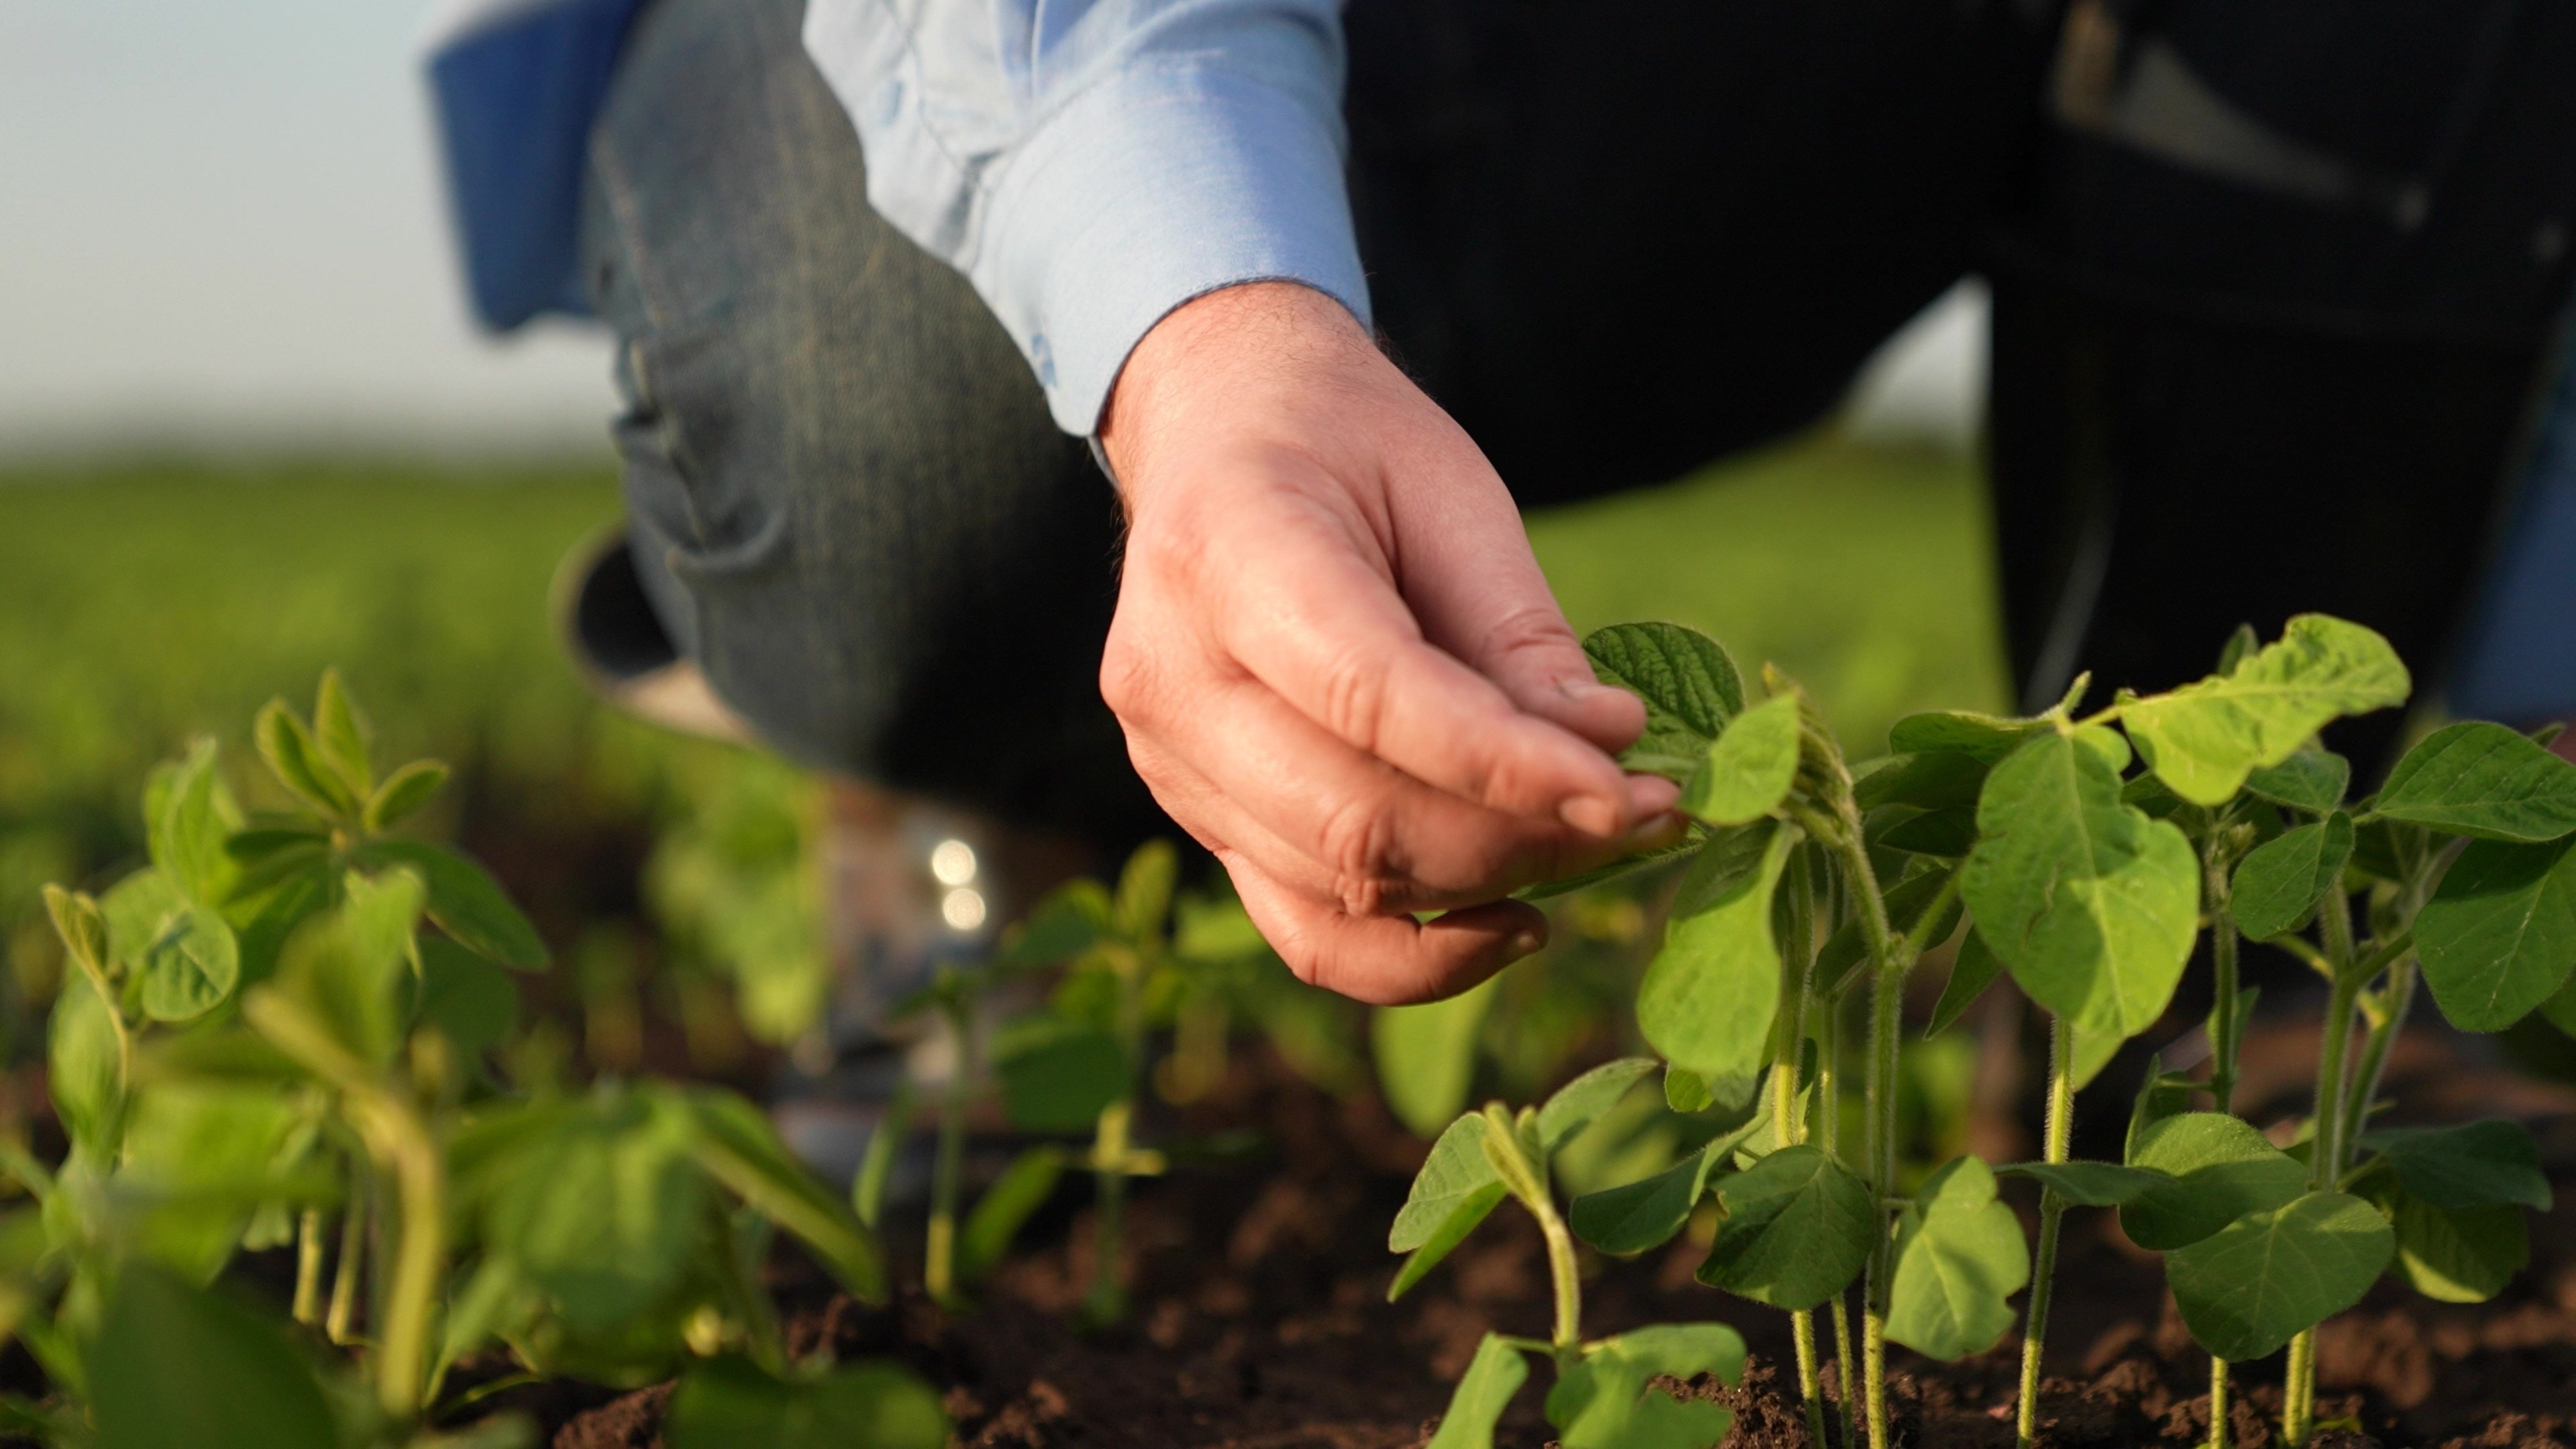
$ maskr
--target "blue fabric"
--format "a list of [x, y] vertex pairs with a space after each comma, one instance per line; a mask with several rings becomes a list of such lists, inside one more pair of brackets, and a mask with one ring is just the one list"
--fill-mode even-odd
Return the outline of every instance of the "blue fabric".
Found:
[[852, 117], [865, 151], [869, 202], [900, 231], [967, 275], [1028, 358], [1061, 429], [1089, 434], [1127, 352], [1162, 315], [1200, 293], [1247, 280], [1297, 280], [1334, 296], [1365, 322], [1369, 306], [1343, 178], [1342, 95], [1345, 61], [1338, 0], [809, 0], [805, 48]]
[[2467, 640], [2449, 702], [2455, 714], [2524, 723], [2576, 716], [2576, 327], [2571, 327], [2548, 417], [2542, 426], [2533, 462]]
[[590, 308], [578, 266], [581, 190], [589, 133], [608, 88], [618, 53], [641, 0], [550, 0], [476, 23], [436, 45], [426, 65], [445, 152], [452, 204], [473, 310], [487, 327], [506, 331], [547, 310], [585, 316]]
[[[866, 152], [869, 202], [900, 230], [967, 276], [1019, 345], [1064, 431], [1090, 434], [1127, 352], [1163, 314], [1203, 292], [1250, 280], [1297, 280], [1336, 297], [1365, 323], [1369, 306], [1343, 182], [1343, 41], [1336, 0], [811, 0], [806, 17], [806, 48], [850, 114]], [[429, 59], [473, 308], [488, 327], [507, 330], [544, 311], [588, 312], [577, 260], [579, 200], [588, 137], [639, 0], [504, 0], [499, 12], [468, 19]]]

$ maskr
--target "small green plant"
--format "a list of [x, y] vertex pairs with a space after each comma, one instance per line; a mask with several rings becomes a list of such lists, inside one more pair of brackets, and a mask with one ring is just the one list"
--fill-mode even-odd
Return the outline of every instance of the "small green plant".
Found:
[[1655, 1382], [1709, 1375], [1731, 1387], [1741, 1375], [1745, 1347], [1733, 1328], [1713, 1323], [1657, 1325], [1594, 1341], [1582, 1335], [1580, 1281], [1574, 1236], [1557, 1203], [1553, 1174], [1556, 1155], [1658, 1067], [1652, 1059], [1628, 1058], [1597, 1067], [1561, 1089], [1543, 1105], [1514, 1112], [1498, 1101], [1459, 1117], [1437, 1138], [1389, 1235], [1390, 1250], [1407, 1255], [1388, 1293], [1391, 1301], [1415, 1286], [1509, 1197], [1537, 1221], [1546, 1245], [1555, 1314], [1547, 1338], [1487, 1334], [1457, 1386], [1431, 1449], [1491, 1449], [1494, 1427], [1528, 1374], [1528, 1356], [1542, 1356], [1556, 1371], [1544, 1410], [1566, 1449], [1709, 1449], [1725, 1437], [1733, 1416], [1722, 1406], [1672, 1394]]
[[[2576, 769], [2512, 730], [2470, 722], [2435, 732], [2406, 756], [2377, 797], [2347, 807], [2348, 766], [2313, 743], [2334, 718], [2402, 704], [2411, 682], [2385, 640], [2358, 625], [2308, 614], [2267, 647], [2243, 630], [2207, 680], [2080, 714], [2087, 682], [2034, 719], [1936, 711], [1898, 722], [1888, 757], [1853, 765], [1793, 683], [1766, 670], [1766, 699], [1748, 704], [1735, 665], [1714, 642], [1672, 625], [1618, 625], [1586, 641], [1598, 673], [1646, 700], [1650, 724], [1624, 762], [1680, 781], [1691, 830], [1678, 846], [1589, 876], [1682, 860], [1665, 938], [1638, 989], [1638, 1028], [1663, 1059], [1669, 1105], [1733, 1127], [1661, 1174], [1576, 1201], [1574, 1227], [1605, 1252], [1636, 1253], [1670, 1240], [1712, 1195], [1720, 1222], [1700, 1280], [1791, 1312], [1811, 1437], [1826, 1439], [1812, 1309], [1830, 1305], [1844, 1372], [1855, 1360], [1843, 1294], [1861, 1280], [1860, 1383], [1842, 1386], [1842, 1443], [1857, 1399], [1872, 1449], [1886, 1449], [1885, 1344], [1950, 1359], [1992, 1347], [2014, 1324], [2009, 1298], [2027, 1285], [2018, 1438], [2031, 1445], [2061, 1219], [2071, 1207], [2116, 1207], [2132, 1239], [2162, 1252], [2186, 1323], [2214, 1356], [2212, 1445], [2225, 1444], [2227, 1364], [2290, 1348], [2286, 1436], [2303, 1445], [2313, 1430], [2313, 1325], [2353, 1304], [2390, 1263], [2435, 1297], [2489, 1296], [2523, 1260], [2521, 1208], [2549, 1201], [2528, 1136], [2506, 1123], [2397, 1135], [2363, 1130], [2419, 972], [2455, 1026], [2496, 1031], [2536, 1009], [2576, 1027]], [[1895, 1113], [1903, 985], [1923, 953], [1958, 933], [1969, 922], [1932, 1024], [1942, 1028], [2005, 973], [2053, 1019], [2042, 1160], [1995, 1167], [1965, 1156], [1900, 1181]], [[2313, 1121], [2287, 1153], [2229, 1114], [2252, 996], [2237, 980], [2239, 936], [2275, 942], [2315, 964], [2330, 986]], [[2156, 1072], [2136, 1107], [2124, 1163], [2070, 1161], [2075, 1095], [2119, 1046], [2163, 1017], [2205, 922], [2215, 931], [2210, 1080]], [[1858, 1156], [1840, 1157], [1841, 1003], [1869, 986]], [[2042, 1189], [2036, 1245], [1996, 1197], [1997, 1176], [2031, 1179]], [[2218, 1111], [2184, 1110], [2205, 1090]]]
[[[789, 1232], [857, 1296], [883, 1298], [875, 1244], [842, 1204], [788, 1156], [756, 1108], [723, 1091], [607, 1081], [581, 1096], [513, 1090], [495, 1069], [517, 1027], [518, 989], [508, 971], [545, 965], [543, 942], [491, 878], [461, 855], [389, 832], [433, 795], [446, 771], [425, 760], [374, 778], [366, 726], [335, 677], [325, 676], [311, 725], [280, 704], [262, 711], [256, 738], [291, 809], [245, 815], [225, 786], [210, 742], [153, 776], [145, 795], [152, 864], [97, 898], [56, 887], [46, 897], [78, 975], [54, 1010], [50, 1084], [72, 1147], [51, 1167], [13, 1151], [0, 1164], [36, 1202], [0, 1224], [0, 1300], [53, 1386], [49, 1398], [10, 1405], [17, 1422], [61, 1444], [477, 1445], [524, 1443], [526, 1425], [509, 1417], [446, 1433], [491, 1386], [447, 1394], [449, 1371], [468, 1354], [503, 1345], [524, 1371], [630, 1383], [686, 1372], [673, 1441], [707, 1443], [703, 1422], [846, 1420], [865, 1396], [896, 1444], [935, 1446], [946, 1434], [935, 1400], [902, 1372], [787, 1360], [758, 1273], [774, 1233]], [[218, 1282], [240, 1246], [297, 1249], [288, 1324], [234, 1299]]]

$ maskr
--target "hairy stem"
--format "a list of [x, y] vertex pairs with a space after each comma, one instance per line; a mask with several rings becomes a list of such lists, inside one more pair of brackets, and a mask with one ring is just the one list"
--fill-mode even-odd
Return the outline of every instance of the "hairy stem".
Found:
[[955, 1239], [967, 1110], [971, 1101], [977, 1049], [972, 1004], [961, 997], [944, 1003], [953, 1048], [950, 1079], [941, 1110], [925, 1246], [925, 1285], [932, 1299], [945, 1305], [955, 1301]]
[[2370, 1112], [2396, 1039], [2411, 1008], [2418, 977], [2417, 963], [2410, 952], [2391, 961], [2380, 1011], [2364, 1042], [2358, 1064], [2352, 1077], [2342, 1115], [2347, 1143], [2357, 1139], [2367, 1127]]
[[[2041, 1199], [2039, 1236], [2033, 1260], [2020, 1374], [2017, 1413], [2017, 1446], [2029, 1449], [2036, 1443], [2036, 1417], [2045, 1337], [2065, 1201], [2054, 1187], [2045, 1187]], [[2043, 1160], [2050, 1163], [2064, 1163], [2069, 1157], [2074, 1090], [2072, 1028], [2062, 1016], [2051, 1023], [2049, 1083], [2044, 1131]]]
[[1540, 1225], [1546, 1245], [1554, 1302], [1554, 1320], [1550, 1347], [1560, 1364], [1569, 1364], [1581, 1355], [1581, 1294], [1577, 1255], [1573, 1237], [1553, 1204], [1543, 1197], [1526, 1203]]

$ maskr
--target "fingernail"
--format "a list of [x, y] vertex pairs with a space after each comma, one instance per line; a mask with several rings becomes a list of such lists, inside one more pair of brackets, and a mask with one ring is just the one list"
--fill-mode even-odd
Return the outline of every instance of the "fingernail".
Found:
[[1597, 837], [1609, 837], [1619, 830], [1623, 812], [1618, 802], [1599, 797], [1579, 797], [1565, 801], [1560, 808], [1560, 818], [1571, 827]]
[[1666, 811], [1631, 829], [1621, 840], [1621, 849], [1631, 852], [1656, 848], [1669, 843], [1680, 835], [1684, 824], [1680, 816]]
[[1558, 681], [1557, 686], [1561, 693], [1570, 699], [1580, 702], [1590, 701], [1606, 694], [1621, 692], [1594, 679], [1577, 676], [1567, 676]]
[[1506, 961], [1517, 961], [1537, 953], [1545, 944], [1545, 935], [1538, 930], [1525, 928], [1513, 935], [1505, 944]]
[[1632, 775], [1627, 778], [1627, 795], [1631, 812], [1639, 816], [1657, 814], [1672, 809], [1682, 794], [1680, 786], [1662, 776], [1648, 775]]

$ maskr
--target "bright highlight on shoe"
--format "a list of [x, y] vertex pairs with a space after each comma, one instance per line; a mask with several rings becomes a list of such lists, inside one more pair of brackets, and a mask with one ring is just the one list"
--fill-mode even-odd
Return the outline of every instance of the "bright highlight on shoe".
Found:
[[[929, 862], [932, 875], [943, 885], [954, 887], [963, 886], [975, 878], [979, 869], [975, 850], [963, 840], [951, 838], [940, 841], [931, 853]], [[980, 897], [976, 909], [978, 923], [983, 918]]]
[[941, 908], [943, 918], [950, 928], [960, 931], [973, 931], [986, 921], [987, 907], [984, 897], [977, 891], [967, 888], [956, 888], [948, 891], [943, 898]]

